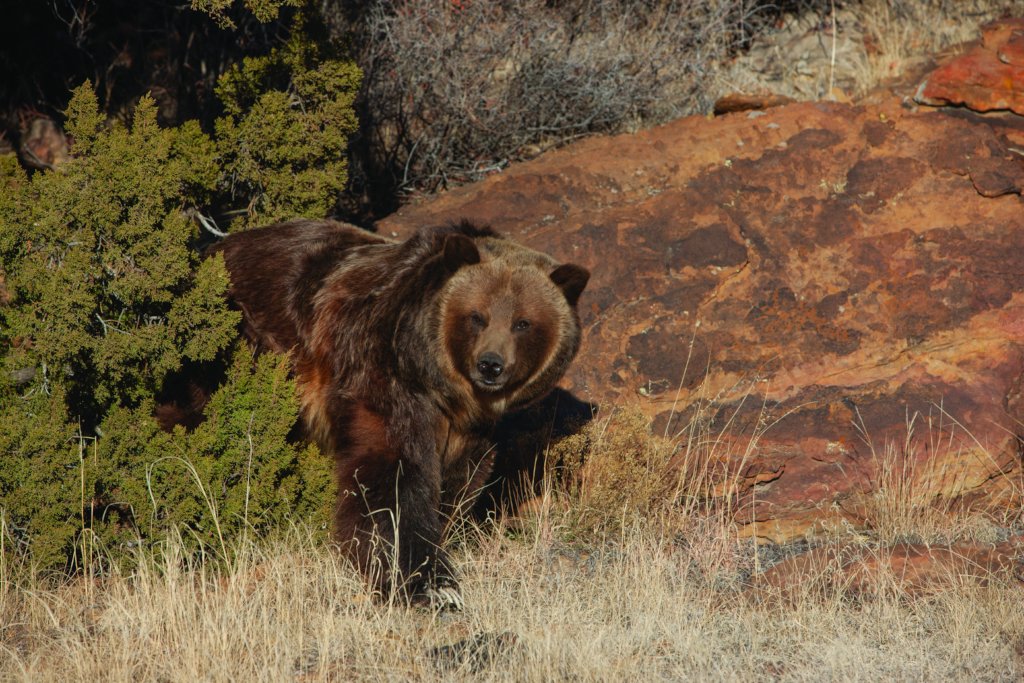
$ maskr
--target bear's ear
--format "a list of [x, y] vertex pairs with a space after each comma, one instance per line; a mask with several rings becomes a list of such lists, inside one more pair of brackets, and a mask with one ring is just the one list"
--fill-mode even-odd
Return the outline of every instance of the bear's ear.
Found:
[[454, 273], [463, 266], [476, 264], [480, 262], [480, 255], [476, 245], [472, 239], [464, 235], [454, 234], [448, 236], [445, 241], [442, 261], [445, 267], [449, 272]]
[[589, 270], [574, 264], [563, 264], [550, 273], [551, 280], [562, 290], [569, 304], [575, 308], [580, 295], [588, 283], [590, 275]]

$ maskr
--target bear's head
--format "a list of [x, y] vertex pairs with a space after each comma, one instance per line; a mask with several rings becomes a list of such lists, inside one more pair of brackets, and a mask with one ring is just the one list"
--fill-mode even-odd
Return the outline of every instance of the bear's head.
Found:
[[494, 414], [523, 405], [548, 393], [564, 374], [580, 345], [581, 332], [576, 304], [589, 279], [589, 271], [575, 264], [558, 264], [549, 257], [499, 238], [488, 238], [476, 243], [461, 237], [451, 237], [445, 255], [452, 272], [441, 293], [438, 329], [448, 371], [458, 379], [480, 405], [489, 407]]

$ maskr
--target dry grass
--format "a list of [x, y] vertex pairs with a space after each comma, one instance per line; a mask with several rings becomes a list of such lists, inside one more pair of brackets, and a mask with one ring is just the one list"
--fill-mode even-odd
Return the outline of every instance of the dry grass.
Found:
[[1019, 608], [1024, 591], [1010, 585], [955, 582], [932, 598], [907, 600], [893, 590], [870, 600], [851, 600], [840, 588], [817, 592], [812, 579], [786, 604], [743, 591], [744, 567], [752, 561], [753, 549], [734, 540], [727, 529], [697, 525], [688, 545], [641, 526], [626, 529], [618, 540], [587, 553], [541, 537], [511, 538], [498, 532], [477, 537], [458, 554], [467, 606], [464, 613], [439, 616], [369, 601], [357, 577], [327, 549], [306, 542], [299, 534], [271, 545], [249, 547], [228, 572], [181, 564], [172, 547], [131, 575], [52, 587], [35, 577], [5, 578], [0, 596], [0, 678], [7, 680], [169, 680], [510, 680], [514, 681], [702, 679], [871, 680], [1015, 680], [1024, 674], [1024, 615]]
[[709, 112], [718, 98], [731, 92], [771, 92], [805, 100], [857, 98], [890, 79], [915, 71], [940, 52], [979, 37], [981, 25], [1004, 15], [1024, 12], [1022, 0], [802, 0], [780, 3], [763, 0], [568, 0], [556, 3], [532, 0], [516, 3], [383, 0], [367, 4], [354, 26], [338, 16], [332, 19], [339, 31], [352, 30], [360, 37], [358, 61], [365, 74], [361, 111], [364, 128], [352, 172], [354, 185], [383, 206], [394, 200], [481, 179], [514, 163], [588, 135], [636, 130], [685, 115]]
[[532, 0], [515, 3], [453, 2], [446, 0], [383, 1], [369, 4], [358, 32], [363, 38], [357, 59], [365, 75], [361, 115], [371, 126], [362, 144], [367, 146], [369, 179], [392, 184], [397, 191], [432, 190], [483, 177], [506, 167], [509, 163], [593, 133], [622, 131], [710, 107], [704, 87], [708, 73], [774, 11], [774, 3], [757, 0], [660, 0], [640, 3], [621, 0], [574, 0], [556, 3]]
[[813, 10], [787, 15], [774, 30], [763, 30], [757, 34], [749, 51], [738, 57], [729, 67], [716, 71], [713, 89], [720, 93], [769, 91], [802, 100], [811, 100], [861, 96], [888, 81], [918, 70], [939, 54], [980, 36], [980, 26], [1003, 16], [1020, 16], [1024, 11], [1024, 2], [1017, 0], [866, 0], [860, 2], [837, 2], [816, 4]]
[[[860, 424], [861, 435], [868, 452], [866, 467], [869, 492], [863, 502], [865, 520], [874, 540], [884, 545], [903, 543], [952, 544], [963, 540], [989, 542], [998, 539], [1001, 529], [1013, 524], [1021, 512], [1012, 505], [999, 510], [993, 509], [993, 515], [983, 515], [963, 504], [962, 496], [969, 491], [978, 471], [999, 471], [994, 458], [963, 426], [937, 405], [926, 414], [909, 412], [906, 417], [906, 431], [902, 442], [886, 441], [878, 447]], [[1021, 500], [1024, 495], [1019, 472], [1001, 478], [1012, 499]]]
[[[761, 586], [753, 572], [778, 559], [778, 549], [760, 549], [738, 538], [727, 508], [690, 504], [696, 492], [712, 490], [710, 469], [701, 486], [681, 487], [684, 448], [713, 440], [655, 438], [639, 415], [625, 410], [601, 421], [584, 438], [593, 455], [585, 466], [573, 465], [571, 448], [562, 453], [570, 473], [554, 480], [528, 516], [516, 525], [469, 529], [455, 544], [454, 560], [461, 573], [466, 610], [440, 615], [373, 600], [351, 567], [301, 529], [241, 547], [230, 563], [189, 559], [173, 538], [130, 573], [56, 581], [35, 575], [28, 567], [0, 563], [0, 680], [225, 680], [511, 680], [836, 680], [923, 679], [1014, 680], [1024, 676], [1024, 590], [1012, 578], [951, 576], [937, 589], [916, 597], [902, 590], [897, 577], [880, 577], [884, 588], [867, 595], [844, 585], [837, 558], [877, 552], [856, 537], [830, 539], [835, 552], [785, 596]], [[907, 487], [880, 488], [896, 498], [878, 507], [903, 534], [919, 520], [935, 525], [937, 517], [906, 516]], [[890, 470], [886, 481], [894, 484], [899, 470]]]

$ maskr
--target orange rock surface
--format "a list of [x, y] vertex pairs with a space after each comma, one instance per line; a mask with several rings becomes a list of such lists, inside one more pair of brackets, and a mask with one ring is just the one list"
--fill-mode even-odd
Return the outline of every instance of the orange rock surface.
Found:
[[984, 27], [982, 41], [969, 49], [966, 53], [944, 64], [931, 73], [921, 85], [915, 98], [919, 103], [933, 105], [962, 105], [976, 111], [1010, 110], [1018, 114], [1024, 114], [1024, 19], [1002, 20]]
[[703, 442], [701, 454], [733, 475], [717, 493], [736, 494], [736, 518], [748, 536], [777, 543], [815, 535], [835, 527], [871, 528], [876, 495], [898, 471], [921, 504], [955, 499], [971, 505], [1001, 506], [1024, 489], [1019, 467], [1024, 420], [1024, 289], [1023, 124], [961, 112], [913, 111], [894, 98], [870, 105], [803, 103], [716, 117], [691, 117], [636, 134], [589, 139], [403, 210], [379, 224], [381, 232], [405, 234], [420, 225], [467, 218], [489, 224], [526, 244], [591, 268], [594, 276], [579, 305], [587, 336], [564, 386], [604, 410], [639, 402], [659, 433], [685, 435], [693, 425]]

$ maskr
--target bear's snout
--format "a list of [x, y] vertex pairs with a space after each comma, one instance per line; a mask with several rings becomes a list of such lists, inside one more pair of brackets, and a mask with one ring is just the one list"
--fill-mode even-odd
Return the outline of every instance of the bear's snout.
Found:
[[489, 351], [480, 355], [477, 362], [477, 370], [486, 383], [493, 383], [501, 376], [505, 368], [505, 361], [500, 355], [494, 352]]

